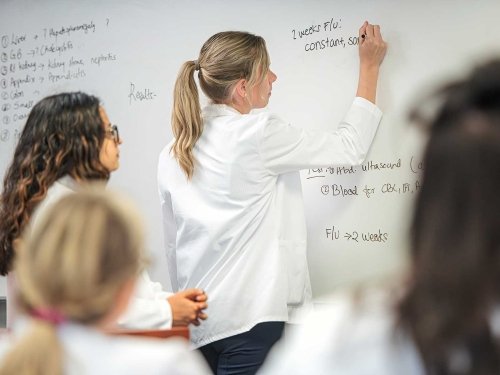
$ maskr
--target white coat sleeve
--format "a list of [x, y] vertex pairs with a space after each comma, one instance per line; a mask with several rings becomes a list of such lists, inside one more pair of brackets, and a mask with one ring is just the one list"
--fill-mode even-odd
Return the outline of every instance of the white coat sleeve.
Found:
[[164, 291], [161, 284], [157, 282], [153, 282], [150, 278], [148, 273], [145, 270], [138, 278], [134, 294], [125, 312], [118, 320], [118, 325], [127, 328], [141, 329], [158, 328], [172, 328], [172, 313], [170, 305], [166, 299], [173, 294]]
[[331, 132], [321, 131], [309, 131], [289, 125], [277, 117], [270, 117], [263, 131], [263, 135], [260, 147], [260, 153], [266, 168], [273, 173], [280, 174], [308, 168], [335, 165], [358, 165], [362, 163], [368, 152], [375, 135], [382, 116], [381, 111], [372, 103], [362, 98], [356, 97], [345, 117], [336, 130]]
[[172, 205], [171, 197], [167, 185], [166, 177], [162, 172], [164, 169], [162, 156], [160, 156], [158, 171], [158, 185], [160, 200], [163, 228], [165, 249], [169, 274], [172, 290], [175, 292], [179, 291], [177, 275], [176, 246], [176, 242], [177, 228]]

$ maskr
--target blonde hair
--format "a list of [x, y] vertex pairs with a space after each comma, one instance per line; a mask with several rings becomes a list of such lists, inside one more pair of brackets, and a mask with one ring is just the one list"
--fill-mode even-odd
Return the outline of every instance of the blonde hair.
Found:
[[[95, 188], [85, 192], [68, 195], [55, 204], [35, 227], [31, 235], [27, 234], [23, 240], [23, 246], [16, 257], [15, 270], [19, 288], [18, 302], [21, 309], [29, 315], [40, 309], [49, 309], [58, 313], [68, 320], [88, 325], [97, 324], [112, 311], [119, 292], [124, 285], [139, 273], [142, 263], [142, 252], [143, 237], [138, 217], [134, 210], [114, 195]], [[61, 345], [57, 337], [57, 324], [34, 318], [30, 333], [21, 338], [4, 360], [0, 370], [0, 374], [63, 374], [63, 354]]]
[[245, 32], [229, 31], [215, 34], [207, 40], [201, 48], [198, 60], [185, 62], [180, 69], [174, 88], [174, 97], [172, 119], [172, 131], [175, 139], [171, 149], [175, 158], [189, 180], [193, 177], [195, 160], [193, 154], [193, 148], [203, 132], [203, 124], [197, 86], [194, 77], [194, 72], [199, 69], [198, 80], [203, 93], [212, 101], [217, 104], [228, 103], [232, 97], [235, 85], [241, 79], [247, 79], [249, 89], [266, 77], [270, 63], [264, 38]]

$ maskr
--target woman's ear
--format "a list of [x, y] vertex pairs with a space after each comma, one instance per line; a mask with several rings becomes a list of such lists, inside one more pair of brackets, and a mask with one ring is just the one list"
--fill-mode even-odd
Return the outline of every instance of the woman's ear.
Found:
[[247, 83], [246, 79], [240, 79], [236, 84], [234, 93], [238, 96], [238, 99], [242, 98], [246, 98], [247, 94]]
[[252, 109], [250, 101], [249, 102], [248, 81], [245, 79], [240, 79], [235, 85], [232, 94], [230, 105], [241, 113], [244, 114], [248, 113]]

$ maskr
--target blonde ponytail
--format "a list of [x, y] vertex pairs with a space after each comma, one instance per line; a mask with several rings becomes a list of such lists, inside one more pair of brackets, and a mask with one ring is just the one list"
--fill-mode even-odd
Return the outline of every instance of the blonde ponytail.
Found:
[[174, 87], [174, 97], [172, 117], [172, 129], [175, 140], [172, 149], [174, 156], [189, 180], [193, 176], [195, 162], [193, 154], [193, 149], [195, 144], [202, 134], [203, 128], [203, 122], [201, 116], [201, 110], [198, 91], [194, 78], [194, 72], [197, 66], [193, 60], [183, 63]]
[[57, 336], [56, 327], [52, 323], [35, 320], [30, 328], [30, 332], [18, 341], [13, 349], [4, 360], [0, 369], [0, 375], [24, 374], [35, 375], [51, 374], [56, 375], [63, 375], [63, 350], [60, 342]]

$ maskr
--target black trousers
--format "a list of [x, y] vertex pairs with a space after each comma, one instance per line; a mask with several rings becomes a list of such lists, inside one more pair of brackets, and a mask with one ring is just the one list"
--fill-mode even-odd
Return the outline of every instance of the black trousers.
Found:
[[255, 374], [263, 363], [272, 346], [280, 339], [283, 333], [284, 326], [284, 322], [266, 322], [255, 325], [250, 331], [210, 343], [198, 349], [203, 354], [214, 374], [221, 375], [248, 375]]

